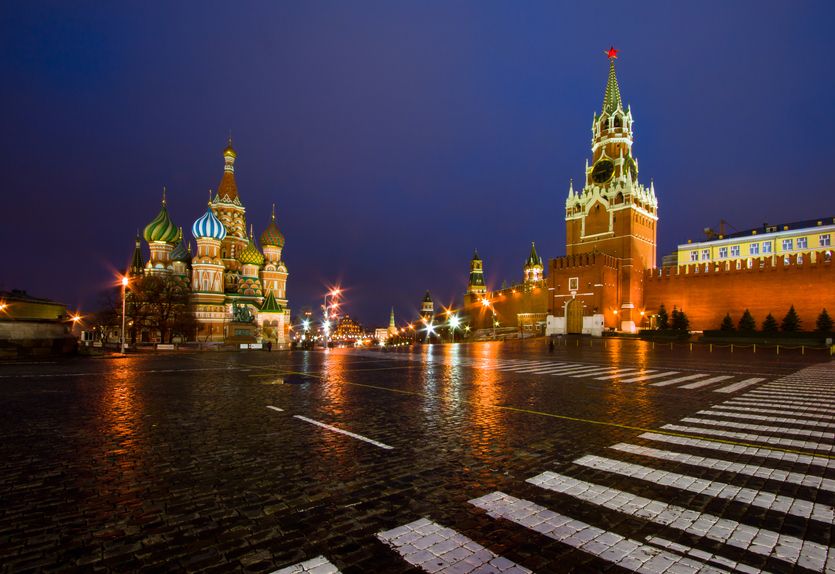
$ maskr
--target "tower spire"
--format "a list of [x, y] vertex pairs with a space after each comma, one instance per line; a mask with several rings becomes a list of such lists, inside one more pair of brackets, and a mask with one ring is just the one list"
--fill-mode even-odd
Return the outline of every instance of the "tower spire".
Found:
[[272, 203], [272, 213], [271, 218], [273, 222], [274, 222], [276, 218], [275, 215], [275, 203]]
[[162, 199], [162, 205], [165, 206], [166, 206], [166, 194], [167, 190], [165, 185], [163, 186]]
[[617, 80], [614, 61], [617, 57], [617, 51], [614, 47], [610, 47], [610, 49], [605, 52], [609, 58], [610, 66], [609, 72], [602, 109], [604, 113], [612, 113], [617, 109], [622, 107], [621, 97]]

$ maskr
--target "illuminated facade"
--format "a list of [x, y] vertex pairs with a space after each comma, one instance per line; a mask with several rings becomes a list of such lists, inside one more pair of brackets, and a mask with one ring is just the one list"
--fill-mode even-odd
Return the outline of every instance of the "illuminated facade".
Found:
[[288, 271], [282, 257], [285, 240], [277, 225], [274, 205], [271, 218], [260, 238], [261, 249], [256, 242], [253, 227], [247, 232], [246, 210], [239, 196], [235, 178], [236, 153], [230, 140], [223, 153], [224, 171], [216, 194], [210, 194], [206, 212], [193, 222], [191, 230], [196, 242], [196, 253], [192, 254], [191, 245], [172, 221], [168, 212], [164, 190], [161, 209], [155, 218], [145, 227], [143, 235], [150, 252], [149, 260], [144, 266], [139, 237], [128, 274], [159, 274], [177, 280], [189, 291], [198, 327], [197, 339], [201, 341], [223, 341], [232, 336], [233, 308], [245, 309], [260, 329], [260, 339], [282, 345], [289, 343], [290, 312], [286, 292]]
[[693, 264], [721, 266], [727, 270], [731, 268], [739, 269], [752, 268], [755, 260], [770, 259], [773, 265], [779, 257], [786, 260], [793, 255], [802, 264], [805, 258], [808, 262], [816, 262], [818, 252], [822, 252], [825, 258], [831, 258], [832, 240], [835, 235], [835, 217], [827, 217], [821, 219], [775, 225], [764, 224], [762, 227], [715, 237], [702, 242], [691, 242], [677, 246], [677, 265], [682, 266]]

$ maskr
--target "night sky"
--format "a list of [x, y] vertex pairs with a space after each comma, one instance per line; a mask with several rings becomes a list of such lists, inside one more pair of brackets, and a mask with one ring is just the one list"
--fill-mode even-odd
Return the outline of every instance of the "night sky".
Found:
[[288, 294], [294, 312], [319, 303], [326, 286], [338, 282], [345, 286], [347, 310], [369, 327], [386, 325], [391, 304], [401, 320], [414, 318], [426, 288], [440, 304], [462, 298], [473, 248], [479, 248], [490, 287], [518, 280], [532, 240], [545, 260], [565, 253], [564, 203], [570, 178], [580, 182], [590, 150], [592, 114], [600, 109], [609, 65], [603, 51], [612, 44], [620, 50], [616, 68], [624, 103], [632, 106], [641, 183], [654, 179], [660, 206], [659, 257], [723, 219], [739, 228], [835, 215], [835, 75], [833, 71], [835, 2], [625, 2], [347, 1], [328, 2], [8, 2], [0, 3], [0, 75], [2, 192], [0, 289], [21, 288], [90, 311], [100, 292], [129, 261], [135, 232], [157, 215], [163, 184], [174, 223], [187, 228], [204, 212], [208, 188], [217, 188], [223, 169], [222, 151], [231, 128], [237, 153], [236, 174], [240, 194], [258, 236], [267, 224], [273, 201], [287, 242], [284, 257], [289, 269]]

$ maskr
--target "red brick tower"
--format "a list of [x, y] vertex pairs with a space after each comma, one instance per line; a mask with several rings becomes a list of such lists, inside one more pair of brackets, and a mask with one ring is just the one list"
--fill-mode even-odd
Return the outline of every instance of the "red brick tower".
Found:
[[658, 204], [653, 185], [648, 188], [638, 183], [638, 161], [632, 154], [633, 134], [633, 120], [630, 107], [624, 109], [615, 72], [616, 49], [607, 50], [610, 66], [601, 114], [594, 116], [592, 127], [592, 163], [586, 166], [586, 180], [582, 190], [577, 194], [571, 184], [566, 202], [566, 251], [568, 256], [596, 253], [603, 253], [619, 260], [620, 271], [616, 288], [616, 301], [607, 301], [602, 312], [616, 315], [621, 331], [636, 331], [637, 311], [643, 304], [643, 270], [656, 267], [656, 236], [658, 216]]

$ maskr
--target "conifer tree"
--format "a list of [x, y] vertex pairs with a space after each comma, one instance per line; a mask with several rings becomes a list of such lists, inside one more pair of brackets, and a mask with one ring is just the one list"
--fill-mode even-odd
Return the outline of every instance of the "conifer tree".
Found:
[[671, 328], [676, 331], [681, 332], [685, 332], [689, 330], [689, 320], [684, 312], [685, 311], [680, 311], [674, 307], [672, 314], [671, 323]]
[[827, 312], [828, 311], [824, 308], [819, 315], [816, 321], [816, 331], [825, 334], [832, 332], [833, 326], [833, 321]]
[[778, 325], [776, 320], [770, 312], [763, 322], [762, 327], [763, 333], [768, 334], [776, 334], [778, 331]]
[[801, 321], [793, 305], [792, 305], [786, 315], [783, 319], [781, 325], [781, 330], [784, 332], [795, 332], [800, 331]]
[[722, 321], [720, 326], [720, 330], [726, 332], [731, 332], [735, 331], [734, 323], [729, 313], [728, 312]]
[[669, 317], [665, 307], [662, 303], [658, 312], [658, 321], [657, 328], [660, 330], [665, 330], [669, 329]]
[[753, 317], [748, 309], [746, 309], [739, 322], [738, 328], [740, 332], [748, 333], [752, 333], [756, 331], [756, 323]]

